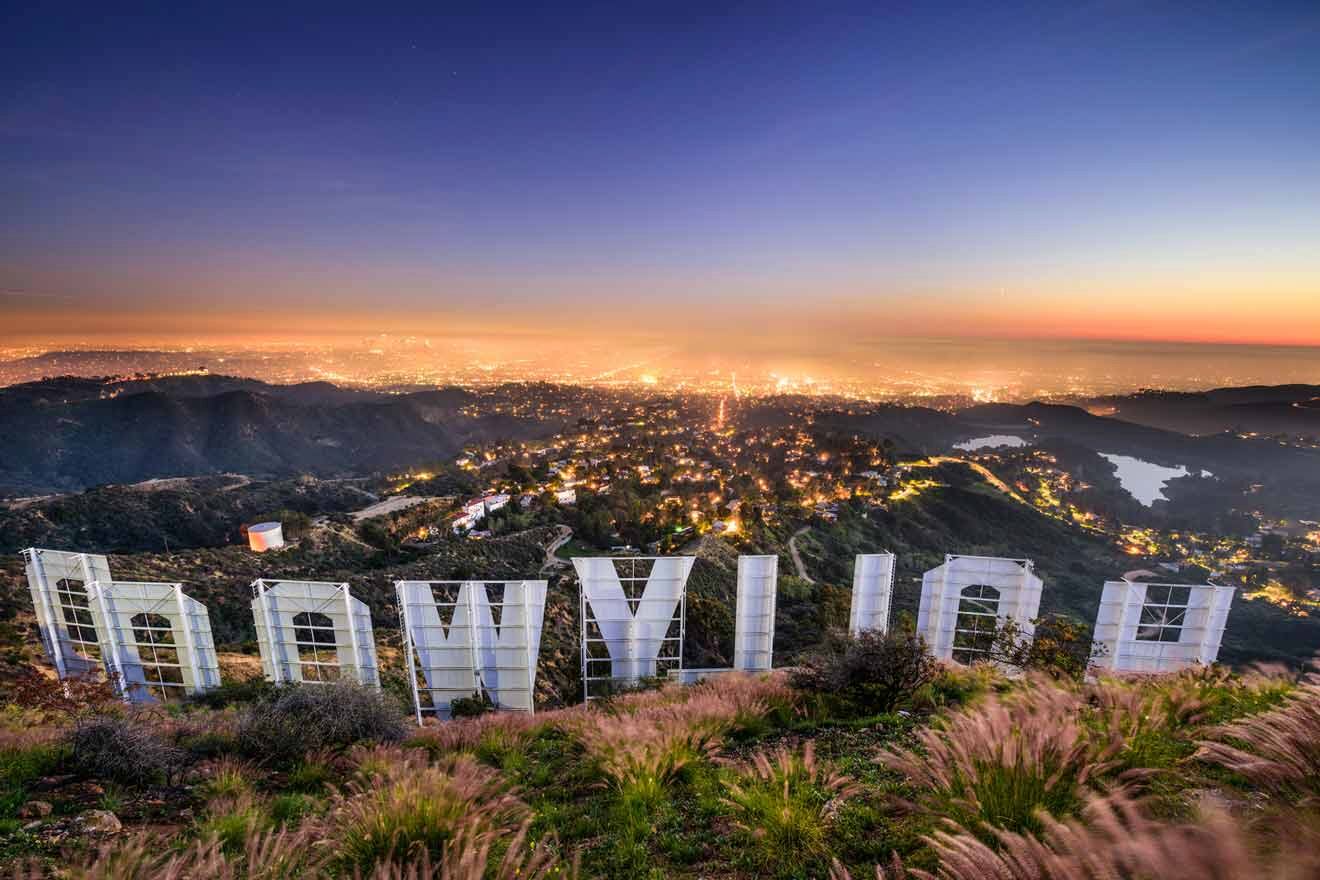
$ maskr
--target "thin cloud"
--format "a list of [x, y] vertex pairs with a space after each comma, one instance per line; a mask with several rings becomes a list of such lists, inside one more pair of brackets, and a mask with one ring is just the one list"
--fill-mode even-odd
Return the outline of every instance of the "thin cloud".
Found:
[[0, 291], [0, 296], [15, 298], [50, 299], [68, 301], [76, 300], [75, 296], [60, 294], [35, 291], [30, 291], [15, 289], [5, 289]]

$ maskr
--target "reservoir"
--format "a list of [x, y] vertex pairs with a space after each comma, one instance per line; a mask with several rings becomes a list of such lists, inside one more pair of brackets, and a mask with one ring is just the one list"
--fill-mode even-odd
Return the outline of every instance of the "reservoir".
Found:
[[1134, 457], [1115, 454], [1099, 453], [1117, 467], [1117, 476], [1122, 486], [1142, 504], [1149, 507], [1157, 500], [1167, 500], [1163, 490], [1169, 480], [1189, 475], [1189, 471], [1184, 467], [1180, 466], [1173, 468], [1157, 465]]

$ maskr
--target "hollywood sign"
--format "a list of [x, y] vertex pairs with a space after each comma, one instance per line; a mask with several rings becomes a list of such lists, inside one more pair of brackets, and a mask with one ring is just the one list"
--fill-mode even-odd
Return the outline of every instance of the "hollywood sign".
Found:
[[[206, 607], [184, 594], [181, 584], [116, 581], [104, 556], [33, 548], [22, 553], [43, 646], [60, 679], [103, 673], [127, 702], [173, 700], [219, 686], [221, 678]], [[416, 718], [448, 718], [454, 700], [479, 697], [502, 709], [532, 712], [548, 581], [396, 581], [400, 625]], [[584, 701], [659, 674], [688, 681], [731, 670], [685, 668], [686, 586], [696, 557], [666, 557], [580, 557], [572, 559], [580, 584], [580, 658]], [[253, 582], [252, 610], [264, 675], [273, 682], [319, 683], [348, 679], [379, 688], [380, 675], [370, 611], [343, 583], [261, 579]], [[1095, 627], [1096, 667], [1118, 672], [1166, 672], [1216, 660], [1234, 590], [1219, 585], [1172, 585], [1125, 579], [1105, 583]], [[1031, 638], [1044, 585], [1028, 559], [951, 555], [923, 576], [917, 628], [937, 658], [965, 664], [989, 658], [996, 634], [1011, 620], [1020, 638]], [[738, 560], [733, 670], [758, 673], [772, 668], [779, 557], [743, 555]], [[894, 585], [895, 557], [887, 553], [856, 556], [849, 631], [887, 630]]]

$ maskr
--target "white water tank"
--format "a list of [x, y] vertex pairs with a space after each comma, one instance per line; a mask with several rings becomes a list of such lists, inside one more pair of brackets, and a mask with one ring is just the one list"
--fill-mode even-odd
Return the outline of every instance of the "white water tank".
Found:
[[284, 544], [281, 523], [277, 521], [254, 524], [248, 528], [248, 537], [250, 549], [255, 552], [263, 552], [269, 550], [282, 548]]

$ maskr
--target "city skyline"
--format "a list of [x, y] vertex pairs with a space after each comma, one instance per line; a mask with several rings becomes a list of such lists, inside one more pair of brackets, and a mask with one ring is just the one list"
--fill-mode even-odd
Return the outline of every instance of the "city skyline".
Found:
[[1196, 10], [1096, 3], [1065, 10], [1048, 5], [906, 9], [855, 4], [808, 10], [797, 7], [543, 10], [510, 6], [460, 14], [420, 8], [389, 13], [225, 7], [224, 14], [147, 8], [121, 13], [87, 12], [79, 29], [47, 9], [8, 11], [2, 70], [13, 87], [0, 105], [0, 190], [10, 208], [0, 220], [0, 342], [121, 344], [340, 339], [382, 332], [442, 336], [608, 334], [643, 341], [679, 331], [699, 350], [752, 355], [765, 342], [826, 355], [839, 337], [1128, 340], [1320, 346], [1320, 115], [1320, 17], [1305, 3]]

